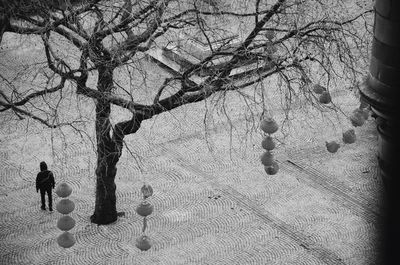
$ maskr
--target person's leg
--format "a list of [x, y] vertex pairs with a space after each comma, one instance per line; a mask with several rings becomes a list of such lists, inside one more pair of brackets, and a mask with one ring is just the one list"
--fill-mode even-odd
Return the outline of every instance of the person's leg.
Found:
[[48, 198], [49, 210], [52, 211], [52, 190], [51, 188], [47, 190]]
[[41, 201], [41, 209], [43, 210], [47, 209], [45, 207], [45, 191], [44, 189], [40, 189]]

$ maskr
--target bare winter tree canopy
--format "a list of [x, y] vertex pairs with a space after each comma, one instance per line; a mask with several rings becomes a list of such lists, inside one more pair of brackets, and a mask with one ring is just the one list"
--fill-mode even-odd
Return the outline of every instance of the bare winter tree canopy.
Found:
[[[0, 36], [4, 39], [5, 34], [30, 35], [40, 46], [45, 63], [35, 67], [46, 80], [31, 87], [20, 86], [12, 79], [0, 73], [0, 112], [10, 112], [20, 119], [33, 119], [49, 127], [72, 126], [79, 127], [79, 120], [68, 119], [58, 107], [62, 101], [86, 97], [95, 100], [95, 120], [97, 153], [98, 157], [96, 173], [97, 179], [95, 210], [91, 221], [100, 224], [107, 224], [117, 219], [115, 188], [116, 165], [121, 155], [124, 137], [137, 131], [142, 121], [184, 105], [205, 100], [215, 94], [252, 87], [256, 90], [268, 90], [268, 87], [259, 85], [269, 78], [277, 78], [289, 101], [292, 96], [302, 94], [309, 99], [310, 104], [320, 104], [312, 95], [312, 83], [322, 83], [328, 87], [333, 80], [346, 80], [349, 87], [356, 86], [366, 71], [370, 36], [369, 34], [372, 11], [360, 5], [358, 9], [348, 8], [348, 0], [235, 0], [231, 1], [199, 0], [123, 0], [119, 1], [71, 0], [44, 1], [34, 0], [4, 1], [0, 2]], [[131, 86], [120, 85], [116, 78], [123, 72], [126, 80], [135, 80], [129, 69], [134, 69], [143, 58], [148, 58], [167, 68], [170, 74], [161, 81], [160, 86], [147, 91], [138, 84]], [[129, 119], [114, 122], [110, 117], [114, 105], [130, 112]], [[160, 57], [168, 58], [176, 64], [166, 65]], [[148, 97], [136, 97], [137, 89]], [[32, 79], [39, 73], [32, 71]], [[263, 106], [264, 101], [254, 100]]]

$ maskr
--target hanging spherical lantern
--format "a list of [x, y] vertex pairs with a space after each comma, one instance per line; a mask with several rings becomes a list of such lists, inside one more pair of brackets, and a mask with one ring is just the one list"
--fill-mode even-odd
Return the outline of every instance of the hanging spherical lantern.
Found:
[[58, 185], [55, 191], [55, 192], [58, 196], [63, 198], [67, 197], [72, 193], [72, 189], [67, 183], [63, 182]]
[[265, 166], [271, 166], [273, 163], [274, 159], [273, 154], [268, 151], [267, 151], [262, 154], [260, 160], [261, 158], [261, 163]]
[[68, 248], [73, 246], [75, 243], [76, 242], [74, 237], [73, 234], [72, 234], [68, 232], [63, 232], [62, 234], [58, 236], [57, 241], [58, 245], [64, 248]]
[[362, 126], [365, 122], [365, 118], [364, 111], [358, 108], [354, 110], [352, 114], [349, 118], [353, 126], [357, 127], [358, 126]]
[[68, 214], [74, 210], [75, 206], [74, 202], [68, 199], [63, 199], [59, 201], [56, 206], [57, 211], [63, 214]]
[[331, 153], [333, 153], [337, 152], [338, 148], [339, 150], [340, 145], [335, 141], [330, 141], [332, 142], [326, 142], [326, 146], [327, 150]]
[[276, 146], [274, 142], [272, 137], [268, 135], [269, 136], [267, 136], [263, 139], [261, 144], [264, 149], [269, 151], [275, 149], [275, 145]]
[[146, 251], [151, 248], [151, 241], [149, 237], [145, 235], [142, 235], [136, 239], [136, 247], [143, 251]]
[[266, 166], [264, 167], [265, 171], [268, 175], [275, 175], [279, 170], [279, 166], [277, 162], [275, 161], [274, 160], [270, 166]]
[[266, 118], [261, 121], [260, 127], [264, 132], [268, 134], [272, 134], [276, 132], [278, 129], [279, 128], [277, 123], [276, 122], [273, 118]]
[[57, 225], [58, 228], [63, 231], [68, 231], [72, 229], [75, 225], [75, 220], [71, 217], [67, 215], [63, 216], [58, 220]]
[[326, 88], [318, 84], [314, 84], [313, 87], [313, 92], [317, 94], [322, 94], [325, 90], [326, 92]]
[[141, 191], [145, 199], [153, 195], [153, 189], [150, 185], [146, 184], [145, 184], [141, 187]]
[[347, 131], [343, 133], [343, 142], [347, 144], [350, 144], [355, 142], [356, 140], [356, 135], [354, 129], [351, 129], [347, 130]]
[[331, 97], [329, 93], [330, 92], [324, 91], [323, 91], [320, 96], [319, 98], [319, 102], [323, 104], [327, 104], [331, 102]]
[[146, 216], [150, 215], [153, 211], [154, 207], [151, 203], [146, 201], [143, 201], [137, 206], [136, 211], [137, 213], [142, 216]]

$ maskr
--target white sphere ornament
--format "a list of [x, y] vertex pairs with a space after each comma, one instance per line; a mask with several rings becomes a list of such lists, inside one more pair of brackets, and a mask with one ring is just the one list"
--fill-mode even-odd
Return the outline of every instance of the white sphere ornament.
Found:
[[143, 251], [146, 251], [151, 248], [151, 241], [149, 237], [145, 235], [141, 236], [136, 239], [136, 247]]
[[339, 144], [335, 141], [330, 141], [332, 142], [327, 142], [325, 143], [326, 145], [327, 150], [331, 153], [336, 153], [338, 150], [340, 146], [340, 144]]
[[271, 166], [273, 164], [274, 160], [273, 154], [268, 151], [267, 151], [263, 153], [260, 158], [261, 162], [264, 166]]
[[277, 123], [276, 122], [273, 118], [266, 118], [261, 121], [260, 126], [261, 130], [268, 134], [272, 134], [276, 132], [279, 128]]
[[67, 232], [63, 232], [62, 234], [58, 236], [57, 241], [58, 245], [64, 248], [68, 248], [72, 247], [75, 243], [76, 242], [75, 238], [72, 233]]
[[146, 201], [143, 201], [137, 206], [136, 211], [139, 215], [144, 216], [142, 217], [150, 215], [153, 211], [154, 207], [150, 202]]
[[153, 189], [149, 184], [145, 184], [141, 187], [141, 191], [145, 199], [146, 198], [147, 198], [153, 195]]
[[276, 146], [274, 141], [272, 137], [270, 136], [266, 136], [262, 141], [262, 146], [264, 149], [269, 151], [275, 149]]
[[63, 216], [58, 220], [57, 225], [58, 228], [63, 231], [68, 231], [72, 229], [75, 225], [75, 220], [71, 217], [67, 215]]
[[355, 109], [352, 114], [349, 118], [353, 126], [357, 127], [358, 126], [362, 126], [365, 122], [366, 118], [363, 110], [359, 109]]
[[264, 167], [265, 171], [268, 175], [273, 175], [277, 174], [277, 173], [279, 170], [279, 166], [277, 162], [276, 161], [272, 161], [274, 162], [269, 166], [266, 166]]
[[68, 199], [62, 199], [57, 203], [56, 208], [57, 211], [63, 214], [68, 214], [72, 212], [74, 210], [75, 206], [74, 202]]
[[344, 143], [349, 144], [351, 144], [355, 142], [356, 140], [356, 135], [354, 129], [351, 129], [347, 130], [347, 131], [343, 133], [343, 137], [342, 138]]
[[63, 198], [67, 197], [72, 193], [72, 189], [67, 183], [63, 182], [58, 185], [55, 191], [55, 192], [58, 196]]
[[327, 104], [331, 102], [331, 97], [329, 93], [330, 92], [324, 91], [320, 94], [319, 98], [319, 102], [323, 104]]

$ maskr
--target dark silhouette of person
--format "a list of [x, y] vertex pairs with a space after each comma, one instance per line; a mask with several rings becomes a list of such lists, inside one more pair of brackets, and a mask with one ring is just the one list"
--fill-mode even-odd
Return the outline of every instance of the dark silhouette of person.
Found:
[[46, 192], [48, 196], [48, 200], [49, 210], [52, 211], [52, 190], [55, 186], [55, 182], [53, 173], [49, 170], [48, 171], [47, 164], [43, 161], [41, 162], [40, 163], [40, 171], [37, 175], [36, 182], [36, 189], [37, 193], [40, 189], [41, 201], [41, 208], [42, 210], [46, 210], [45, 203], [45, 194]]

